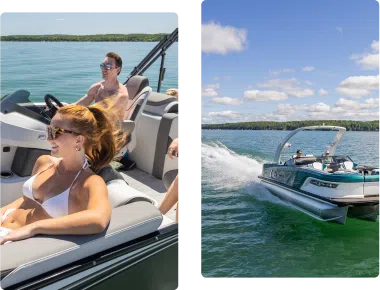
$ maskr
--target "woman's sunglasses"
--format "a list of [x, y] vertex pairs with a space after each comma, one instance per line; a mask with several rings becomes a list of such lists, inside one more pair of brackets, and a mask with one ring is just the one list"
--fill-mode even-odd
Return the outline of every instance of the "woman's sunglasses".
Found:
[[58, 136], [63, 134], [64, 133], [68, 133], [77, 135], [81, 135], [80, 134], [75, 132], [64, 129], [54, 127], [50, 126], [47, 126], [46, 129], [47, 138], [51, 140], [55, 140], [57, 137]]

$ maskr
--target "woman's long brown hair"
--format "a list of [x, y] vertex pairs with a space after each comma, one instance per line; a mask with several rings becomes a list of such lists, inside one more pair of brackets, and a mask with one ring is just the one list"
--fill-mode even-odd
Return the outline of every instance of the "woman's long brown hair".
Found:
[[70, 129], [84, 136], [85, 140], [84, 145], [85, 153], [91, 166], [91, 169], [95, 172], [109, 165], [117, 153], [125, 143], [126, 138], [126, 134], [122, 133], [120, 129], [121, 127], [119, 123], [114, 121], [115, 119], [113, 112], [107, 109], [109, 102], [106, 102], [102, 104], [96, 104], [89, 107], [86, 107], [78, 105], [69, 105], [59, 108], [56, 114], [67, 117], [70, 125]]

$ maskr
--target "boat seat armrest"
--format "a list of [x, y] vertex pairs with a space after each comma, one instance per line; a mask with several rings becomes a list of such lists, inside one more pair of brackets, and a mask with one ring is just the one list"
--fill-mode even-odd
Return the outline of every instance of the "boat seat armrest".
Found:
[[135, 122], [131, 120], [124, 120], [122, 124], [122, 130], [123, 132], [131, 134], [134, 130], [135, 126]]
[[102, 252], [109, 249], [154, 232], [158, 229], [163, 219], [161, 214], [155, 206], [146, 202], [136, 202], [113, 209], [110, 223], [104, 232], [99, 234], [87, 235], [64, 235], [58, 236], [44, 235], [40, 235], [24, 240], [9, 243], [1, 246], [1, 272], [6, 271], [11, 272], [1, 279], [1, 287], [5, 288], [74, 262]]

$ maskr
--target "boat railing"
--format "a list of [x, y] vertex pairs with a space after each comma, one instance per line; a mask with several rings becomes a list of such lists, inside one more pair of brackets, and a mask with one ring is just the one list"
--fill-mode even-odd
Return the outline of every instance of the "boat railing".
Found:
[[136, 67], [132, 70], [127, 79], [123, 84], [126, 85], [130, 78], [136, 75], [142, 75], [157, 59], [161, 57], [161, 61], [157, 88], [157, 92], [160, 92], [162, 82], [163, 82], [166, 69], [164, 66], [165, 61], [166, 51], [170, 46], [178, 40], [178, 27], [170, 34], [165, 36], [147, 55]]

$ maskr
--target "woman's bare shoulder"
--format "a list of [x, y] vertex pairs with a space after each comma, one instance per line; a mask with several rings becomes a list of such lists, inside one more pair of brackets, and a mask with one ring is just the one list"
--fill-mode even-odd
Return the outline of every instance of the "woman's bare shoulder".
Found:
[[41, 155], [36, 161], [33, 170], [33, 174], [37, 172], [34, 171], [40, 171], [38, 170], [43, 169], [52, 164], [56, 163], [59, 159], [50, 155]]
[[88, 171], [86, 171], [83, 182], [83, 187], [88, 189], [103, 188], [103, 189], [106, 188], [106, 185], [102, 177], [101, 177], [90, 170]]

